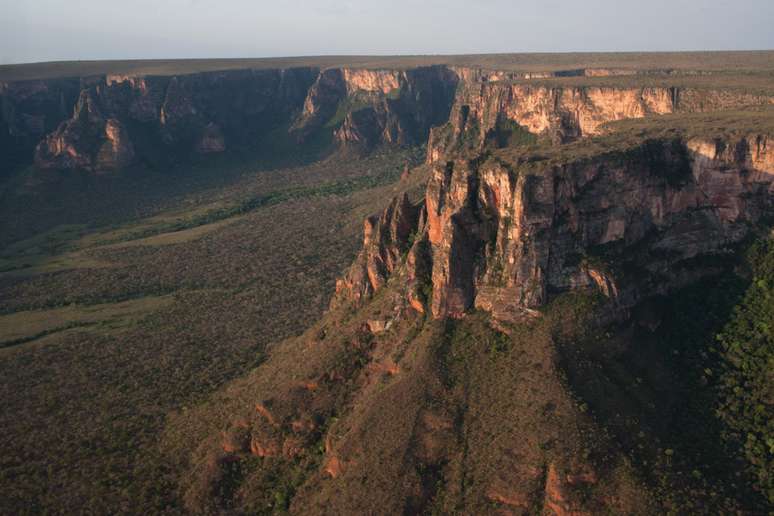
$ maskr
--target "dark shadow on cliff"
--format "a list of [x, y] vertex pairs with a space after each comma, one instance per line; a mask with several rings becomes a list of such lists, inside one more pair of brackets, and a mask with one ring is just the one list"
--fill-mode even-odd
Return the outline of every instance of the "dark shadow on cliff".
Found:
[[632, 310], [631, 317], [626, 323], [595, 329], [590, 325], [579, 328], [580, 333], [564, 339], [560, 348], [560, 364], [566, 375], [569, 386], [600, 425], [611, 433], [626, 452], [639, 472], [653, 488], [658, 499], [667, 506], [698, 514], [722, 512], [737, 507], [757, 513], [765, 508], [765, 500], [751, 489], [752, 483], [746, 474], [741, 452], [723, 439], [724, 426], [715, 413], [720, 403], [718, 388], [722, 371], [716, 337], [731, 318], [749, 283], [749, 277], [738, 264], [729, 263], [724, 273], [664, 296], [647, 299]]
[[32, 166], [21, 166], [0, 183], [0, 245], [23, 239], [62, 224], [80, 224], [95, 226], [120, 223], [130, 219], [149, 216], [179, 204], [185, 198], [195, 198], [205, 192], [235, 184], [244, 177], [268, 174], [282, 170], [307, 166], [330, 159], [346, 159], [351, 152], [334, 146], [329, 131], [320, 131], [300, 146], [287, 131], [287, 127], [281, 127], [252, 145], [235, 147], [218, 154], [188, 154], [154, 146], [154, 136], [135, 128], [133, 134], [146, 136], [137, 138], [138, 158], [134, 164], [124, 169], [98, 172], [79, 170], [42, 170]]

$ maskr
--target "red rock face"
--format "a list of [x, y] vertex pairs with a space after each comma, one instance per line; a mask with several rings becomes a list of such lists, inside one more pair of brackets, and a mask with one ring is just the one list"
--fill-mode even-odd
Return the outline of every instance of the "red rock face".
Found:
[[[593, 286], [620, 305], [629, 306], [647, 293], [647, 278], [657, 274], [666, 279], [659, 288], [668, 288], [671, 281], [680, 282], [702, 270], [679, 271], [682, 264], [701, 256], [710, 256], [746, 236], [748, 224], [756, 222], [771, 206], [770, 191], [774, 175], [764, 170], [769, 156], [765, 152], [767, 137], [761, 136], [722, 144], [733, 152], [715, 153], [709, 162], [694, 143], [675, 141], [651, 142], [632, 150], [624, 161], [604, 157], [530, 172], [529, 166], [517, 173], [495, 161], [473, 164], [458, 161], [436, 170], [428, 186], [429, 232], [433, 248], [433, 314], [438, 317], [458, 314], [474, 306], [489, 310], [509, 304], [526, 309], [542, 306], [554, 292]], [[614, 269], [622, 263], [641, 273], [627, 275]]]
[[655, 114], [708, 111], [760, 104], [771, 104], [774, 100], [769, 96], [727, 91], [702, 91], [673, 87], [644, 88], [594, 87], [554, 87], [513, 84], [504, 81], [484, 82], [480, 76], [467, 74], [452, 108], [448, 124], [435, 128], [430, 136], [427, 159], [428, 163], [439, 162], [446, 155], [453, 156], [456, 151], [467, 149], [475, 153], [481, 150], [487, 141], [497, 135], [499, 125], [505, 122], [517, 123], [524, 130], [534, 135], [547, 137], [556, 142], [566, 142], [600, 134], [604, 131], [603, 124], [614, 121], [639, 118]]
[[302, 139], [315, 130], [326, 125], [335, 129], [335, 138], [340, 144], [368, 147], [383, 144], [416, 144], [426, 141], [431, 127], [446, 122], [451, 106], [458, 77], [447, 67], [422, 67], [407, 71], [332, 69], [323, 71], [307, 95], [303, 111], [292, 129]]
[[[528, 316], [558, 293], [581, 288], [594, 288], [611, 300], [611, 305], [625, 311], [643, 297], [696, 280], [714, 269], [696, 266], [697, 258], [716, 256], [748, 235], [749, 227], [771, 211], [774, 171], [767, 135], [757, 135], [729, 141], [675, 140], [648, 141], [625, 152], [623, 157], [606, 155], [553, 166], [512, 165], [493, 159], [468, 161], [460, 159], [435, 165], [425, 196], [426, 219], [417, 216], [414, 244], [406, 259], [408, 303], [421, 312], [428, 306], [434, 318], [459, 317], [474, 307], [491, 312], [500, 320]], [[384, 262], [384, 240], [372, 237], [375, 219], [368, 220], [363, 252], [340, 287], [350, 300], [369, 296], [400, 268], [397, 250]], [[430, 298], [423, 299], [416, 285], [431, 284]], [[422, 244], [429, 249], [421, 255], [415, 252]]]
[[0, 147], [0, 174], [21, 164], [29, 162], [37, 145], [46, 135], [53, 131], [65, 120], [72, 115], [72, 107], [77, 101], [81, 87], [78, 79], [43, 80], [0, 83]]
[[381, 215], [369, 217], [364, 223], [363, 248], [346, 275], [336, 283], [336, 295], [331, 303], [335, 306], [348, 302], [359, 302], [366, 299], [384, 285], [386, 281], [396, 270], [411, 246], [410, 238], [416, 230], [419, 221], [420, 207], [411, 204], [406, 194], [394, 199]]
[[[50, 169], [68, 169], [77, 168], [94, 171], [118, 169], [132, 164], [140, 155], [187, 156], [192, 152], [213, 153], [225, 151], [230, 141], [248, 146], [281, 123], [285, 123], [300, 106], [317, 71], [310, 69], [242, 71], [199, 74], [176, 77], [136, 77], [110, 76], [83, 81], [80, 97], [69, 119], [64, 121], [38, 144], [34, 159], [38, 167]], [[34, 114], [30, 114], [31, 125], [35, 123]], [[136, 141], [144, 142], [142, 147], [137, 146]]]
[[88, 170], [109, 170], [124, 167], [132, 163], [135, 157], [135, 150], [124, 125], [120, 120], [113, 118], [106, 118], [93, 92], [86, 89], [81, 95], [72, 118], [61, 125], [57, 131], [47, 137], [36, 149], [35, 163], [40, 168], [78, 168]]

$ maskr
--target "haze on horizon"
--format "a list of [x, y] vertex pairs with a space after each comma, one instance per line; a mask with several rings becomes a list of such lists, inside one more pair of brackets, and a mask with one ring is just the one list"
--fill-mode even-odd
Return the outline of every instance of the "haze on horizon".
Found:
[[290, 0], [279, 2], [240, 0], [67, 0], [0, 0], [0, 64], [63, 60], [262, 57], [351, 54], [454, 54], [531, 52], [718, 50], [774, 49], [774, 3], [770, 0], [652, 0], [646, 3], [627, 0], [589, 0], [582, 2], [563, 0], [526, 1], [520, 0], [429, 0], [421, 2], [406, 0], [322, 0], [318, 1]]

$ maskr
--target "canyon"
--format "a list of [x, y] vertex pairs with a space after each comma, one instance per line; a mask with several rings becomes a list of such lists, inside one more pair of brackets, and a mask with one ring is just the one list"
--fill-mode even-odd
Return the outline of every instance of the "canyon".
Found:
[[[143, 300], [149, 291], [167, 304], [125, 328], [113, 319], [95, 327], [124, 346], [112, 361], [121, 363], [132, 342], [150, 342], [164, 353], [162, 362], [149, 352], [153, 383], [132, 377], [115, 392], [149, 389], [171, 374], [197, 395], [171, 400], [138, 455], [153, 465], [152, 485], [134, 496], [158, 511], [204, 514], [573, 514], [756, 513], [771, 507], [765, 415], [767, 325], [760, 314], [761, 345], [752, 352], [721, 343], [752, 291], [770, 286], [756, 258], [769, 245], [774, 209], [774, 101], [770, 57], [739, 73], [720, 55], [693, 68], [674, 55], [631, 67], [622, 58], [543, 56], [544, 62], [464, 57], [364, 62], [329, 59], [192, 71], [142, 72], [125, 63], [73, 77], [30, 77], [0, 80], [0, 171], [5, 199], [55, 204], [61, 194], [87, 206], [93, 187], [137, 180], [140, 202], [165, 177], [172, 203], [127, 224], [88, 219], [61, 243], [36, 225], [24, 238], [7, 237], [8, 268], [0, 270], [1, 317], [71, 305]], [[13, 340], [9, 353], [49, 353], [45, 331]], [[51, 337], [75, 347], [92, 323], [73, 323]], [[757, 371], [747, 385], [764, 393], [753, 404], [728, 378]], [[139, 422], [168, 387], [137, 402]], [[197, 355], [204, 380], [196, 382], [186, 355]], [[255, 338], [257, 326], [271, 328], [271, 339]], [[185, 174], [199, 167], [201, 187]], [[19, 483], [14, 508], [27, 496]], [[291, 165], [261, 162], [281, 156]], [[75, 190], [57, 191], [72, 180]]]
[[428, 162], [438, 161], [444, 153], [468, 148], [474, 153], [493, 141], [506, 145], [508, 138], [525, 132], [562, 143], [600, 134], [605, 123], [667, 113], [705, 112], [774, 103], [773, 96], [739, 90], [670, 86], [637, 88], [588, 86], [540, 85], [540, 81], [570, 77], [657, 76], [668, 82], [670, 75], [661, 70], [642, 72], [611, 69], [583, 69], [536, 73], [502, 72], [455, 66], [434, 65], [409, 69], [383, 70], [340, 68], [321, 69], [310, 67], [212, 72], [166, 76], [103, 75], [66, 79], [13, 81], [0, 82], [2, 148], [6, 168], [34, 160], [35, 167], [47, 169], [115, 170], [160, 159], [179, 159], [194, 153], [221, 153], [232, 147], [244, 147], [285, 137], [301, 142], [329, 128], [337, 144], [369, 148], [381, 145], [416, 145], [428, 142]]

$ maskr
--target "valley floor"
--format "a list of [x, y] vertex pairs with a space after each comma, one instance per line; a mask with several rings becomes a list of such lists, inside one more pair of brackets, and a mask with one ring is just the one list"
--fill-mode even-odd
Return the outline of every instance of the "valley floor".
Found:
[[156, 446], [167, 412], [197, 403], [224, 383], [255, 367], [265, 358], [265, 345], [300, 332], [326, 308], [334, 282], [357, 251], [363, 218], [386, 199], [407, 162], [415, 163], [416, 150], [380, 154], [365, 158], [334, 159], [267, 171], [245, 164], [232, 181], [169, 197], [146, 216], [105, 222], [88, 214], [68, 225], [54, 225], [57, 214], [49, 215], [51, 228], [3, 249], [0, 267], [0, 426], [4, 429], [0, 438], [0, 514], [18, 514], [51, 511], [104, 513], [177, 511], [175, 476]]

